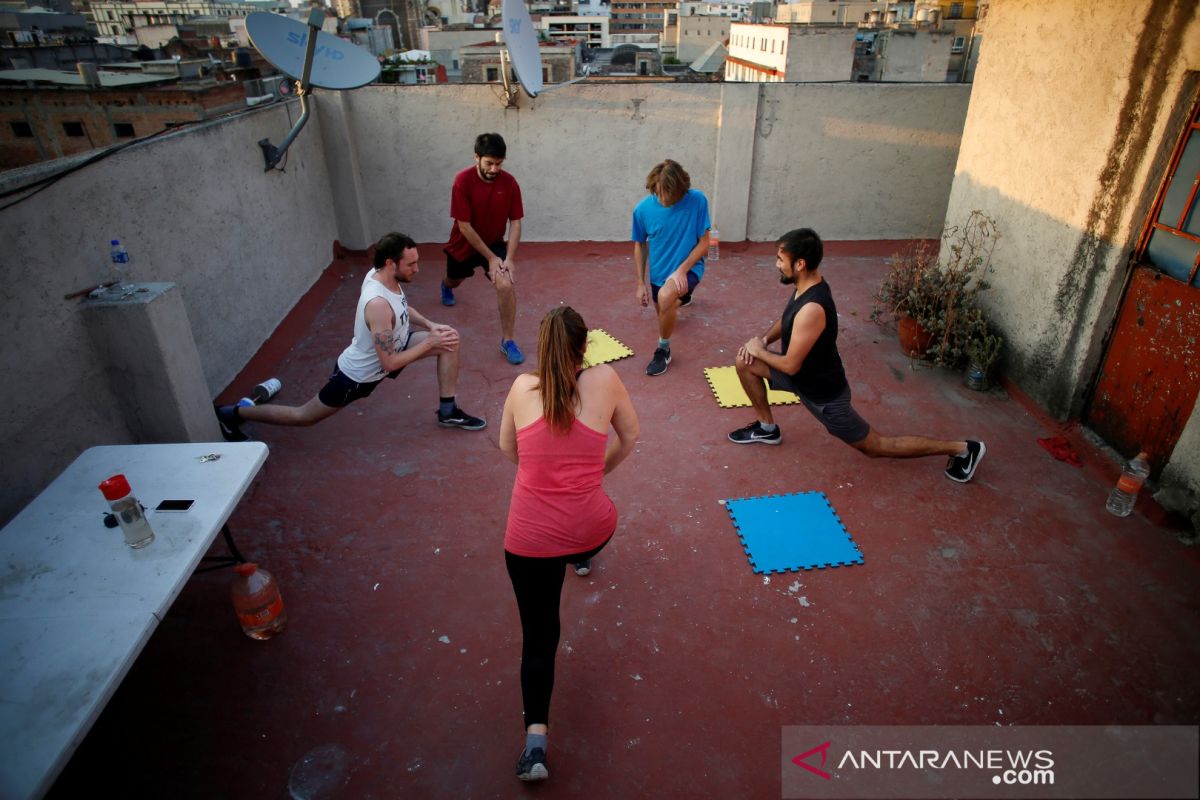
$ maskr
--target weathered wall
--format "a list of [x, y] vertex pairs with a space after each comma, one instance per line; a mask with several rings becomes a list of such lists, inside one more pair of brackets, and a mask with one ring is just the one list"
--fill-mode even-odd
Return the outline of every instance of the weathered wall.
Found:
[[[132, 147], [64, 177], [35, 196], [0, 213], [5, 245], [0, 271], [0, 360], [10, 378], [0, 386], [0, 523], [6, 521], [88, 446], [133, 441], [124, 412], [108, 385], [77, 300], [64, 301], [62, 295], [96, 283], [108, 270], [108, 240], [119, 237], [130, 251], [134, 279], [176, 282], [185, 303], [212, 397], [229, 382], [330, 262], [330, 244], [336, 237], [319, 124], [310, 123], [288, 153], [284, 172], [264, 173], [259, 138], [280, 142], [290, 125], [282, 105], [219, 122], [205, 123]], [[8, 173], [6, 188], [21, 184], [18, 174]]]
[[[1160, 176], [1149, 169], [1157, 154], [1173, 145], [1179, 130], [1167, 130], [1166, 119], [1178, 101], [1185, 70], [1200, 68], [1200, 26], [1196, 4], [1187, 0], [1142, 0], [1106, 10], [1082, 0], [1047, 6], [1034, 0], [1012, 0], [993, 6], [986, 23], [987, 51], [979, 66], [949, 204], [948, 219], [956, 222], [977, 208], [996, 219], [1004, 239], [996, 253], [995, 289], [988, 299], [994, 316], [1009, 336], [1010, 371], [1032, 395], [1061, 417], [1079, 410], [1083, 389], [1094, 373], [1100, 345], [1126, 272], [1126, 259], [1143, 222], [1148, 197]], [[1054, 30], [1071, 28], [1076, 44], [1067, 53], [1053, 48]]]
[[801, 225], [815, 228], [826, 239], [879, 239], [936, 237], [942, 226], [963, 121], [971, 91], [966, 85], [886, 85], [861, 83], [837, 85], [763, 84], [755, 141], [748, 238], [758, 241], [769, 240], [787, 230]]
[[856, 29], [852, 27], [842, 28], [816, 28], [794, 27], [789, 29], [787, 38], [786, 81], [849, 81], [853, 79], [853, 64]]
[[915, 30], [893, 29], [883, 32], [877, 40], [877, 50], [881, 51], [876, 61], [876, 74], [872, 80], [901, 82], [910, 81], [945, 82], [949, 69], [953, 40], [956, 34], [951, 30]]
[[[1186, 71], [1200, 69], [1200, 7], [1192, 0], [1133, 0], [1120, 4], [1098, 4], [1081, 0], [1051, 4], [1030, 0], [1008, 0], [993, 4], [985, 25], [986, 51], [979, 62], [947, 215], [949, 222], [961, 221], [975, 208], [994, 218], [1004, 238], [995, 252], [994, 290], [985, 298], [990, 311], [1008, 339], [1007, 372], [1040, 403], [1061, 419], [1078, 413], [1099, 365], [1104, 336], [1115, 314], [1131, 252], [1161, 175], [1163, 161], [1181, 130], [1168, 120], [1177, 118]], [[1071, 31], [1072, 47], [1060, 48], [1063, 30]]]
[[[623, 240], [629, 236], [629, 212], [644, 193], [644, 176], [659, 159], [675, 158], [691, 173], [693, 186], [708, 194], [724, 240], [768, 240], [807, 218], [829, 239], [929, 237], [940, 231], [970, 87], [792, 84], [607, 84], [590, 82], [551, 90], [534, 101], [522, 95], [519, 109], [504, 109], [493, 86], [368, 87], [338, 99], [317, 95], [327, 129], [334, 129], [341, 114], [352, 120], [356, 147], [330, 148], [331, 171], [344, 186], [352, 157], [359, 158], [367, 239], [356, 240], [343, 228], [343, 241], [360, 248], [391, 228], [407, 231], [419, 241], [445, 241], [449, 231], [449, 188], [453, 173], [471, 164], [474, 136], [483, 131], [499, 131], [510, 145], [506, 167], [521, 183], [527, 211], [523, 236], [530, 241]], [[722, 138], [746, 142], [735, 151], [721, 147]], [[338, 191], [336, 207], [354, 203], [353, 196]], [[717, 174], [726, 176], [717, 192]]]

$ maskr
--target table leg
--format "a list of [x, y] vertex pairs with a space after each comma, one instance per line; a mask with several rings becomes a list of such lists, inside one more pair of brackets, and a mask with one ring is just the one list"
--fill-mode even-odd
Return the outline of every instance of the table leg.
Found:
[[202, 556], [202, 561], [217, 562], [213, 565], [197, 568], [193, 574], [197, 574], [232, 566], [246, 561], [236, 546], [227, 523], [222, 528], [221, 533], [225, 541], [230, 554], [222, 556]]

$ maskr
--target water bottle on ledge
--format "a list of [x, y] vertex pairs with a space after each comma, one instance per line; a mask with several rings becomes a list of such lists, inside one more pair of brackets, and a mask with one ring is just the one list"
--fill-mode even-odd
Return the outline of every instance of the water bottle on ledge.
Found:
[[718, 230], [713, 226], [709, 231], [709, 244], [708, 253], [706, 258], [706, 262], [715, 261], [719, 260], [719, 250], [720, 242]]
[[1130, 515], [1136, 502], [1137, 497], [1150, 471], [1147, 452], [1138, 452], [1136, 457], [1125, 466], [1116, 486], [1111, 492], [1106, 505], [1106, 509], [1115, 516], [1124, 517]]
[[119, 239], [111, 239], [110, 255], [115, 283], [112, 287], [114, 291], [125, 292], [133, 290], [134, 286], [129, 280], [130, 271], [129, 267], [130, 261], [129, 253]]

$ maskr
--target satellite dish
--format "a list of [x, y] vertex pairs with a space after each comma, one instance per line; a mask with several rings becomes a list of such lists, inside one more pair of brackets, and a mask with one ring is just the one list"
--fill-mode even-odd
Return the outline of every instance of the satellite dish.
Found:
[[543, 88], [542, 67], [540, 49], [529, 12], [523, 0], [503, 0], [502, 13], [503, 34], [508, 54], [518, 81], [531, 98], [536, 98]]
[[[376, 58], [363, 48], [324, 32], [317, 32], [309, 82], [313, 86], [326, 89], [343, 90], [355, 89], [375, 81], [380, 73], [380, 66]], [[311, 26], [283, 16], [267, 12], [252, 12], [246, 18], [246, 29], [252, 43], [265, 59], [282, 72], [295, 79], [303, 78]]]
[[306, 99], [312, 87], [340, 90], [355, 89], [376, 80], [380, 73], [380, 64], [367, 51], [321, 31], [325, 16], [322, 8], [314, 7], [309, 14], [307, 24], [267, 12], [253, 12], [246, 17], [246, 28], [251, 41], [267, 61], [286, 75], [296, 79], [295, 89], [300, 98], [301, 115], [278, 148], [267, 139], [261, 139], [258, 144], [262, 150], [268, 171], [276, 167], [292, 142], [307, 122], [310, 112]]

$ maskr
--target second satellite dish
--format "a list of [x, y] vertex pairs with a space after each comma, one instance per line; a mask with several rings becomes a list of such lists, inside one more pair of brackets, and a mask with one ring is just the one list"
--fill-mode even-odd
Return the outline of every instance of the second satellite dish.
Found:
[[536, 97], [543, 89], [542, 65], [539, 45], [528, 9], [523, 0], [503, 0], [502, 19], [504, 39], [516, 77], [531, 98]]
[[[380, 64], [367, 50], [330, 34], [318, 31], [309, 81], [312, 86], [325, 89], [344, 90], [354, 89], [375, 81], [380, 73]], [[302, 79], [310, 26], [284, 16], [267, 12], [253, 12], [246, 17], [246, 30], [253, 44], [272, 65], [294, 79]]]

